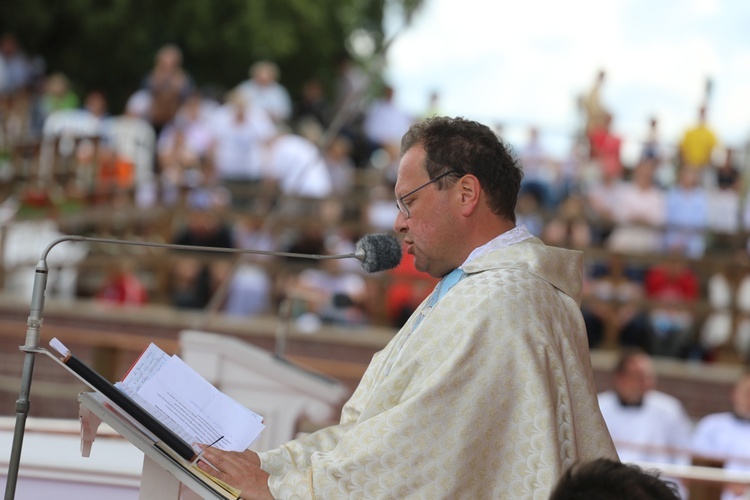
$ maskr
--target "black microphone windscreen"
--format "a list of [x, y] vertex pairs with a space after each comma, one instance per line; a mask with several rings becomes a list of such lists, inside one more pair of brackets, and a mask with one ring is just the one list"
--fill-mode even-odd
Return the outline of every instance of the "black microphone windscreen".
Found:
[[356, 244], [356, 250], [361, 250], [365, 253], [362, 259], [362, 266], [365, 271], [371, 273], [382, 271], [394, 268], [400, 263], [402, 256], [402, 250], [401, 245], [397, 238], [389, 234], [373, 234], [362, 237]]

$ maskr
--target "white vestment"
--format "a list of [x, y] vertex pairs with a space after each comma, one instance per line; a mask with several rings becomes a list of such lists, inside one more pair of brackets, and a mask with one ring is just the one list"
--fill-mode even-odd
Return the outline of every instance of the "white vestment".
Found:
[[546, 246], [538, 239], [532, 238], [479, 256], [462, 267], [466, 275], [428, 312], [425, 301], [388, 345], [375, 355], [354, 395], [343, 408], [340, 423], [283, 445], [276, 450], [260, 453], [262, 468], [270, 474], [268, 484], [274, 498], [441, 498], [546, 499], [561, 474], [575, 462], [602, 457], [618, 459], [597, 403], [584, 324], [580, 311], [583, 260], [580, 252]]
[[623, 462], [649, 462], [679, 464], [690, 464], [689, 442], [692, 423], [680, 401], [670, 395], [654, 390], [645, 393], [641, 406], [636, 407], [622, 405], [614, 391], [605, 391], [598, 396], [601, 411], [616, 447], [620, 458]]
[[[691, 443], [692, 451], [697, 455], [724, 461], [724, 469], [750, 472], [750, 421], [741, 419], [729, 412], [708, 415], [701, 419], [696, 426], [692, 436]], [[721, 496], [722, 500], [727, 500], [746, 497], [734, 495], [726, 488]]]

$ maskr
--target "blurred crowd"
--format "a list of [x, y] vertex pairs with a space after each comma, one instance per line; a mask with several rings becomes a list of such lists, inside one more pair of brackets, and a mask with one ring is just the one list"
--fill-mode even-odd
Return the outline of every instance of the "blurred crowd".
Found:
[[[291, 91], [283, 85], [278, 66], [271, 60], [249, 61], [247, 78], [226, 89], [196, 85], [177, 45], [164, 45], [155, 54], [153, 64], [121, 110], [110, 109], [105, 91], [77, 87], [74, 76], [47, 72], [43, 59], [27, 57], [19, 40], [7, 33], [0, 40], [0, 180], [3, 184], [0, 223], [6, 226], [6, 246], [31, 231], [37, 239], [61, 229], [54, 222], [23, 218], [37, 209], [48, 216], [84, 211], [173, 209], [184, 215], [166, 234], [135, 234], [184, 245], [341, 254], [351, 252], [357, 239], [366, 233], [390, 231], [396, 212], [393, 193], [401, 137], [413, 121], [442, 112], [437, 91], [428, 96], [421, 116], [406, 113], [398, 104], [394, 88], [366, 73], [352, 58], [343, 57], [331, 71], [336, 75], [334, 89], [313, 78]], [[694, 124], [686, 124], [684, 136], [667, 141], [660, 137], [657, 118], [648, 118], [638, 160], [624, 164], [614, 113], [601, 99], [607, 73], [601, 71], [579, 99], [580, 128], [570, 131], [570, 151], [564, 159], [549, 154], [542, 128], [529, 125], [527, 139], [512, 145], [524, 167], [524, 176], [516, 219], [549, 244], [604, 252], [590, 259], [583, 307], [592, 348], [613, 343], [641, 347], [651, 354], [709, 360], [728, 344], [745, 359], [750, 350], [750, 294], [745, 233], [750, 224], [750, 204], [745, 203], [740, 151], [723, 143], [710, 126], [708, 100], [697, 107]], [[330, 261], [296, 273], [268, 272], [291, 263], [261, 255], [209, 260], [200, 252], [175, 254], [167, 283], [172, 306], [186, 308], [218, 307], [231, 314], [246, 315], [273, 311], [284, 297], [299, 297], [290, 314], [308, 329], [321, 323], [368, 324], [381, 307], [388, 323], [397, 326], [430, 290], [433, 281], [417, 275], [407, 255], [400, 267], [389, 274], [384, 294], [351, 260]], [[138, 262], [124, 260], [102, 280], [96, 294], [103, 300], [121, 303], [148, 303], [150, 285], [138, 277]], [[716, 254], [726, 256], [725, 265], [706, 274], [691, 263]], [[300, 220], [297, 227], [279, 227], [282, 217]], [[74, 279], [58, 293], [76, 295]], [[709, 313], [699, 315], [695, 304], [706, 304]], [[4, 286], [25, 280], [7, 277]], [[74, 264], [86, 256], [77, 255], [68, 259]]]

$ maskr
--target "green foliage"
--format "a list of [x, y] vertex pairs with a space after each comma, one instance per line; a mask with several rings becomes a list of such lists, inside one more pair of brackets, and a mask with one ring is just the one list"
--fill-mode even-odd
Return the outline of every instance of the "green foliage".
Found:
[[[330, 85], [334, 77], [337, 58], [346, 51], [348, 35], [355, 29], [365, 29], [370, 33], [378, 49], [383, 39], [382, 23], [387, 0], [30, 0], [5, 0], [0, 23], [0, 31], [15, 33], [27, 53], [41, 55], [47, 63], [47, 73], [61, 71], [70, 78], [79, 96], [93, 88], [103, 89], [109, 97], [111, 112], [119, 113], [129, 95], [140, 86], [142, 79], [150, 69], [157, 49], [165, 43], [175, 43], [184, 51], [184, 65], [198, 85], [229, 89], [248, 77], [249, 64], [263, 58], [274, 60], [281, 68], [282, 82], [296, 95], [305, 80], [315, 76]], [[405, 16], [421, 1], [417, 0], [389, 0], [401, 6]]]

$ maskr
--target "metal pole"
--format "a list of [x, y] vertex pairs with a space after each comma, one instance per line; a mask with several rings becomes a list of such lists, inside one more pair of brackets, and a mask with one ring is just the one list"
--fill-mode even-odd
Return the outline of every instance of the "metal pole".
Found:
[[35, 359], [35, 350], [39, 348], [40, 331], [42, 323], [42, 312], [44, 304], [44, 298], [48, 274], [48, 269], [46, 261], [46, 253], [52, 246], [48, 246], [44, 256], [39, 262], [36, 268], [35, 278], [33, 287], [30, 312], [27, 322], [27, 331], [25, 345], [20, 348], [25, 354], [21, 387], [19, 397], [16, 403], [16, 419], [5, 493], [5, 500], [14, 500], [26, 421], [31, 403], [29, 398]]

